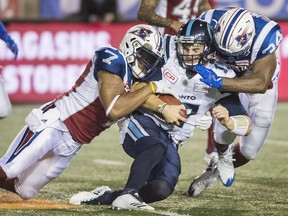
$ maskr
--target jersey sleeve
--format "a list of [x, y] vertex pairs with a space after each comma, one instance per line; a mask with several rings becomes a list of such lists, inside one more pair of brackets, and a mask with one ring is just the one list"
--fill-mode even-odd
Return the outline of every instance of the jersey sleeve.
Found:
[[261, 38], [263, 41], [261, 45], [257, 53], [256, 59], [259, 59], [264, 57], [274, 52], [279, 46], [279, 45], [283, 38], [283, 34], [281, 29], [279, 25], [275, 22], [274, 21], [270, 21], [264, 26], [259, 35], [259, 39], [255, 42], [255, 46], [257, 50], [258, 44], [259, 43], [261, 43]]
[[106, 47], [96, 51], [95, 55], [94, 66], [94, 75], [96, 79], [98, 81], [97, 74], [100, 70], [103, 70], [109, 72], [118, 76], [123, 80], [128, 70], [127, 68], [128, 66], [125, 61], [123, 56], [118, 50], [111, 47]]

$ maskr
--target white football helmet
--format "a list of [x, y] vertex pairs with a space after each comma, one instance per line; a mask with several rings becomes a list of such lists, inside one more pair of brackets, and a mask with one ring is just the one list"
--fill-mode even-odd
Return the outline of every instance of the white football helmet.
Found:
[[242, 59], [246, 57], [250, 54], [251, 50], [252, 43], [255, 35], [255, 27], [254, 20], [250, 11], [246, 10], [242, 8], [235, 8], [227, 11], [219, 20], [214, 30], [214, 35], [213, 40], [216, 50], [222, 59], [226, 61], [228, 60], [233, 61]]
[[138, 80], [146, 78], [154, 73], [157, 69], [158, 63], [162, 61], [163, 53], [163, 44], [161, 35], [157, 29], [149, 25], [140, 24], [132, 27], [127, 32], [123, 38], [120, 44], [120, 50], [124, 55], [130, 67], [131, 67], [133, 76]]

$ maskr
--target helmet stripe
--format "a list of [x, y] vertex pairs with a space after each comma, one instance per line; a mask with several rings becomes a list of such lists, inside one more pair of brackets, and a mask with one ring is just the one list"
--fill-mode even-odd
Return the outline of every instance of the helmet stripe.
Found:
[[193, 19], [189, 21], [185, 34], [185, 36], [190, 36], [193, 23], [194, 23], [195, 19]]
[[229, 45], [229, 41], [231, 40], [228, 40], [233, 32], [232, 28], [233, 29], [235, 24], [238, 18], [239, 19], [244, 15], [240, 16], [241, 14], [244, 10], [240, 8], [241, 9], [234, 10], [236, 11], [231, 15], [224, 28], [223, 33], [224, 37], [222, 38], [221, 43], [222, 43], [224, 48], [227, 48]]

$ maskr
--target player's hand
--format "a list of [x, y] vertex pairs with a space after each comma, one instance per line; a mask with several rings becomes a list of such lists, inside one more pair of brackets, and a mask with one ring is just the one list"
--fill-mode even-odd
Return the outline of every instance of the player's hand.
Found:
[[207, 111], [206, 113], [199, 118], [197, 120], [195, 124], [196, 128], [198, 128], [202, 130], [206, 130], [211, 126], [212, 122], [212, 117], [210, 113], [210, 111]]
[[232, 130], [233, 128], [233, 123], [231, 119], [230, 120], [229, 112], [226, 108], [221, 105], [219, 105], [215, 106], [212, 110], [212, 115], [219, 120], [219, 121], [223, 126], [227, 127], [227, 128]]
[[200, 77], [200, 81], [212, 87], [213, 88], [217, 88], [217, 89], [222, 87], [222, 78], [218, 76], [217, 75], [214, 71], [203, 66], [199, 64], [195, 66], [195, 68], [202, 77], [201, 79]]
[[171, 87], [167, 87], [167, 83], [165, 86], [165, 83], [161, 80], [157, 81], [153, 81], [153, 82], [156, 86], [156, 92], [154, 93], [163, 94], [169, 94], [179, 99], [179, 97], [172, 91]]
[[14, 41], [10, 36], [11, 35], [7, 34], [3, 37], [3, 39], [5, 42], [7, 46], [11, 51], [14, 55], [14, 59], [16, 59], [18, 55], [18, 47], [16, 43]]
[[178, 126], [182, 123], [180, 122], [186, 122], [187, 119], [181, 115], [181, 110], [186, 110], [185, 106], [183, 105], [166, 105], [164, 109], [163, 110], [162, 114], [166, 122], [169, 123], [174, 124]]

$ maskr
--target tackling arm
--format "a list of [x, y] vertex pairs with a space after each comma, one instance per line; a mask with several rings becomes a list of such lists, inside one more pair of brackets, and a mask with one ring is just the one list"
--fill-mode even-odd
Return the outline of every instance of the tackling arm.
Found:
[[276, 68], [277, 62], [275, 51], [274, 53], [262, 58], [255, 61], [252, 66], [252, 74], [250, 75], [234, 78], [230, 78], [220, 77], [212, 70], [205, 67], [201, 65], [196, 65], [195, 67], [198, 72], [202, 77], [200, 80], [213, 88], [217, 88], [221, 89], [225, 91], [235, 92], [254, 93], [265, 93], [271, 81]]
[[[171, 123], [178, 125], [180, 125], [180, 121], [185, 122], [186, 122], [186, 118], [185, 118], [180, 114], [180, 110], [183, 109], [185, 109], [184, 105], [168, 105], [168, 104], [163, 107], [163, 110], [160, 110], [160, 107], [166, 102], [164, 102], [155, 95], [153, 94], [154, 95], [150, 95], [149, 97], [142, 105], [143, 108], [151, 110], [155, 112], [159, 112], [162, 113], [163, 116], [166, 121], [166, 122]], [[144, 88], [142, 87], [146, 85], [149, 86], [146, 83], [138, 83], [134, 85], [133, 86], [132, 91], [136, 91], [137, 89]]]
[[109, 110], [107, 116], [112, 120], [117, 120], [129, 114], [135, 110], [149, 98], [153, 93], [151, 87], [147, 85], [135, 91], [131, 92], [125, 92], [123, 81], [119, 76], [110, 73], [102, 70], [98, 72], [98, 80], [99, 96], [102, 104], [105, 110]]
[[228, 78], [222, 78], [222, 89], [236, 92], [257, 93], [265, 93], [271, 81], [276, 68], [277, 62], [276, 56], [275, 52], [263, 58], [262, 58], [255, 61], [252, 66], [252, 74], [250, 75], [237, 78], [230, 79]]

